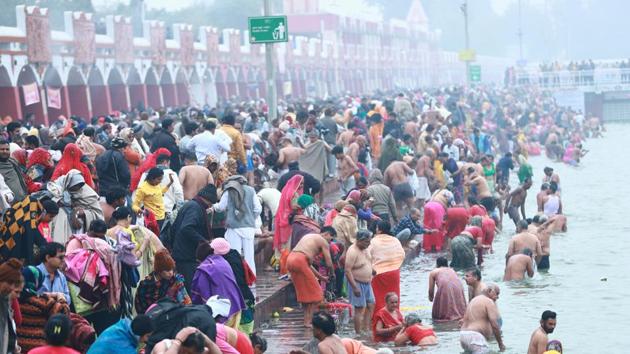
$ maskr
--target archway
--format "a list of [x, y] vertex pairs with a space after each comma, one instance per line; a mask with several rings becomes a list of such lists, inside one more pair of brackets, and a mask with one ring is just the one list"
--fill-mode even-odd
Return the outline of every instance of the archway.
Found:
[[254, 68], [250, 68], [247, 75], [247, 84], [248, 94], [251, 99], [257, 99], [260, 97], [259, 94], [259, 84], [257, 78], [257, 72], [261, 70]]
[[127, 77], [127, 86], [129, 93], [129, 97], [131, 109], [136, 108], [141, 111], [143, 111], [147, 105], [147, 93], [146, 88], [138, 71], [134, 65], [129, 70]]
[[195, 107], [201, 108], [205, 102], [204, 86], [201, 81], [196, 69], [192, 69], [189, 81], [190, 85], [190, 104]]
[[227, 96], [228, 98], [233, 97], [237, 97], [239, 96], [238, 85], [237, 86], [238, 75], [236, 69], [232, 67], [228, 67], [227, 70], [226, 84], [227, 90]]
[[178, 105], [176, 92], [174, 83], [170, 72], [167, 68], [163, 68], [160, 80], [160, 87], [161, 87], [164, 106], [169, 107], [174, 107]]
[[127, 87], [124, 80], [122, 75], [118, 67], [114, 67], [109, 73], [108, 81], [107, 82], [109, 90], [111, 101], [111, 106], [113, 110], [124, 111], [128, 110], [130, 106], [128, 100], [128, 96]]
[[99, 68], [93, 65], [88, 75], [88, 83], [92, 113], [95, 116], [103, 116], [111, 113], [111, 102], [108, 89], [106, 85], [102, 74]]
[[177, 73], [175, 81], [175, 86], [177, 97], [177, 101], [179, 105], [190, 105], [190, 98], [188, 81], [187, 79], [185, 70], [182, 68], [180, 68]]
[[229, 95], [227, 87], [227, 82], [228, 70], [226, 67], [222, 67], [217, 70], [216, 75], [216, 89], [218, 97], [226, 100], [229, 99]]
[[147, 72], [145, 77], [145, 81], [147, 102], [148, 106], [152, 108], [157, 109], [162, 107], [162, 96], [159, 83], [158, 81], [158, 77], [153, 67], [150, 67]]
[[251, 68], [247, 66], [242, 66], [239, 71], [238, 76], [237, 84], [239, 93], [240, 94], [240, 98], [244, 99], [248, 99], [252, 97], [249, 91], [248, 86], [248, 78], [249, 72]]
[[91, 116], [90, 107], [88, 97], [88, 88], [86, 83], [86, 79], [81, 71], [78, 67], [74, 66], [69, 69], [66, 86], [66, 90], [71, 114], [90, 120]]
[[0, 114], [3, 118], [8, 115], [15, 119], [18, 118], [22, 118], [20, 100], [18, 88], [13, 86], [8, 70], [4, 66], [0, 65]]
[[[21, 112], [23, 116], [30, 114], [35, 114], [35, 121], [40, 124], [48, 125], [48, 118], [44, 111], [43, 106], [38, 77], [34, 69], [30, 65], [26, 65], [20, 70], [17, 81], [17, 87], [19, 92]], [[25, 100], [25, 89], [27, 92], [27, 96]]]
[[57, 119], [61, 115], [65, 115], [67, 118], [70, 114], [69, 105], [67, 102], [67, 95], [60, 76], [57, 70], [51, 65], [46, 68], [43, 78], [43, 84], [46, 98], [47, 116], [53, 121]]
[[267, 97], [267, 82], [265, 78], [267, 73], [263, 70], [259, 70], [257, 73], [256, 77], [256, 81], [258, 85], [259, 98], [263, 98], [266, 99]]

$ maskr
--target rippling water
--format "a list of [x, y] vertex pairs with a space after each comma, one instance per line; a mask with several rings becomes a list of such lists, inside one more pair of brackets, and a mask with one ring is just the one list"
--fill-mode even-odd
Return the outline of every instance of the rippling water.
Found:
[[[630, 353], [630, 243], [626, 238], [630, 232], [630, 224], [623, 211], [630, 211], [630, 188], [627, 179], [630, 175], [629, 139], [630, 125], [610, 125], [604, 138], [590, 140], [584, 145], [590, 151], [578, 168], [550, 161], [544, 156], [530, 158], [534, 171], [534, 184], [528, 196], [526, 213], [532, 217], [536, 210], [535, 196], [540, 187], [544, 166], [552, 166], [561, 178], [563, 209], [568, 218], [568, 233], [552, 235], [551, 244], [551, 267], [548, 273], [536, 273], [533, 278], [519, 283], [504, 283], [502, 279], [508, 240], [514, 233], [514, 226], [509, 218], [504, 219], [504, 232], [495, 238], [494, 253], [485, 257], [482, 275], [485, 282], [497, 282], [502, 289], [498, 304], [503, 320], [504, 341], [507, 347], [506, 353], [526, 353], [531, 333], [538, 327], [540, 314], [550, 308], [558, 313], [558, 326], [550, 338], [562, 341], [566, 353]], [[426, 323], [431, 323], [431, 304], [428, 300], [428, 273], [434, 266], [437, 255], [421, 256], [403, 268], [401, 306], [416, 308]], [[415, 348], [394, 348], [397, 353], [461, 353], [457, 325], [440, 324], [435, 327], [440, 345], [422, 350]], [[490, 348], [498, 353], [498, 347], [493, 340]]]

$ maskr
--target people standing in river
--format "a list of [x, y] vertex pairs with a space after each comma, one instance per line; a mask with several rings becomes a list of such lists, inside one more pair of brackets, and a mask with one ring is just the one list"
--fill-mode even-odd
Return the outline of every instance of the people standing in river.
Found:
[[520, 280], [524, 279], [526, 274], [531, 278], [534, 274], [534, 269], [533, 265], [532, 252], [529, 248], [524, 248], [520, 254], [515, 254], [510, 257], [507, 262], [506, 266], [503, 280], [506, 281]]
[[542, 178], [542, 183], [548, 183], [555, 182], [558, 188], [558, 192], [560, 192], [560, 179], [558, 174], [554, 173], [554, 169], [550, 167], [545, 167], [543, 171], [544, 173], [543, 180]]
[[516, 226], [518, 221], [522, 219], [526, 219], [525, 207], [525, 203], [527, 195], [527, 191], [532, 187], [532, 181], [529, 177], [525, 182], [508, 194], [505, 204], [506, 206], [505, 211], [513, 221]]
[[468, 287], [468, 301], [470, 301], [475, 297], [482, 294], [483, 290], [488, 286], [482, 281], [482, 277], [480, 269], [476, 267], [472, 269], [469, 269], [465, 272], [464, 279]]
[[557, 323], [556, 320], [557, 314], [553, 311], [547, 310], [542, 313], [540, 321], [540, 326], [532, 333], [529, 344], [527, 354], [543, 354], [547, 351], [548, 343], [548, 335], [554, 332]]
[[549, 182], [549, 188], [546, 195], [542, 199], [543, 208], [543, 212], [546, 216], [551, 217], [558, 214], [562, 214], [562, 204], [560, 196], [558, 192], [558, 185], [554, 182]]
[[461, 346], [466, 352], [470, 352], [476, 354], [489, 353], [489, 346], [487, 340], [494, 336], [498, 344], [500, 351], [505, 351], [505, 346], [502, 339], [500, 324], [500, 314], [497, 306], [495, 303], [499, 296], [500, 290], [496, 284], [488, 284], [482, 295], [474, 298], [467, 306], [460, 330], [460, 342]]
[[528, 222], [525, 220], [520, 220], [517, 225], [517, 234], [513, 236], [509, 242], [508, 249], [506, 256], [506, 265], [508, 262], [509, 258], [513, 255], [521, 253], [526, 248], [531, 249], [533, 257], [538, 264], [542, 256], [542, 250], [540, 242], [536, 236], [528, 231]]
[[430, 302], [433, 302], [432, 313], [432, 317], [434, 321], [453, 321], [460, 320], [464, 315], [466, 308], [466, 300], [464, 294], [463, 286], [457, 274], [453, 269], [448, 267], [448, 260], [444, 257], [438, 257], [436, 263], [436, 268], [429, 273], [429, 282], [428, 297]]

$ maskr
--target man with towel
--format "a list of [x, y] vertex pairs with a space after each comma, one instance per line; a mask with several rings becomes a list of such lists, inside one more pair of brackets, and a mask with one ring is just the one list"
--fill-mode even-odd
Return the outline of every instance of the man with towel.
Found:
[[329, 274], [334, 274], [333, 266], [329, 248], [330, 241], [336, 236], [336, 232], [334, 228], [330, 227], [323, 227], [320, 234], [309, 234], [304, 236], [298, 243], [289, 255], [287, 259], [287, 267], [296, 291], [297, 299], [304, 306], [304, 327], [312, 327], [311, 321], [314, 310], [319, 303], [323, 300], [323, 294], [318, 280], [327, 280], [326, 277], [321, 276], [318, 271], [313, 268], [312, 263], [313, 259], [322, 252], [326, 265], [329, 269]]

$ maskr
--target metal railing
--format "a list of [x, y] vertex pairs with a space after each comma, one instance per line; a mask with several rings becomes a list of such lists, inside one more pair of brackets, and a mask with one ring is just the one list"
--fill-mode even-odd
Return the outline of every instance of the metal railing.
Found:
[[551, 89], [572, 89], [579, 88], [587, 90], [618, 89], [626, 88], [630, 86], [630, 68], [597, 68], [593, 70], [584, 70], [574, 71], [564, 70], [556, 71], [522, 70], [515, 72], [515, 78], [513, 83], [517, 85], [537, 85], [544, 88]]

